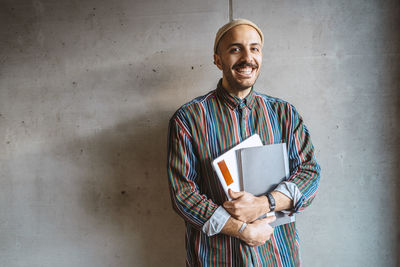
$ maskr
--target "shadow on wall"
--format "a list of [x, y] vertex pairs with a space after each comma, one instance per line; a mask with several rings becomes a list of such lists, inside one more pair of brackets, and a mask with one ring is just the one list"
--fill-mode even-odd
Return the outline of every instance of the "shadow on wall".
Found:
[[394, 238], [393, 254], [397, 257], [394, 261], [396, 266], [400, 266], [400, 236], [400, 184], [400, 168], [398, 163], [400, 159], [400, 74], [400, 36], [398, 33], [400, 25], [400, 7], [398, 1], [390, 1], [385, 5], [388, 5], [389, 9], [396, 12], [390, 12], [390, 16], [386, 16], [382, 18], [385, 26], [383, 35], [386, 40], [387, 45], [384, 49], [380, 56], [383, 57], [385, 63], [382, 70], [383, 75], [381, 84], [384, 86], [378, 89], [382, 92], [382, 96], [386, 101], [386, 105], [384, 111], [387, 123], [384, 126], [382, 130], [386, 140], [384, 140], [387, 147], [386, 153], [383, 157], [388, 156], [388, 165], [391, 167], [389, 171], [389, 176], [393, 175], [399, 179], [391, 180], [395, 183], [387, 188], [387, 195], [396, 197], [392, 198], [397, 202], [394, 206], [392, 221], [393, 231], [398, 234]]
[[[395, 251], [400, 252], [400, 192], [400, 167], [398, 163], [400, 160], [400, 106], [400, 62], [398, 59], [400, 56], [400, 38], [397, 34], [397, 49], [399, 52], [397, 55], [397, 60], [394, 59], [392, 77], [394, 78], [393, 85], [394, 91], [398, 93], [394, 97], [395, 101], [394, 107], [395, 111], [394, 116], [394, 126], [395, 132], [397, 128], [397, 137], [393, 135], [394, 146], [398, 148], [394, 150], [398, 152], [393, 155], [396, 163], [394, 165], [398, 167], [395, 170], [395, 174], [398, 178], [397, 181], [397, 185], [392, 190], [393, 194], [397, 196], [397, 204], [394, 213], [394, 223], [397, 227], [397, 233], [398, 233], [396, 242], [397, 246], [394, 248], [395, 254], [397, 254], [397, 261], [396, 266], [400, 266], [400, 254]], [[397, 20], [400, 28], [400, 16]], [[387, 136], [391, 136], [391, 132]]]
[[182, 260], [170, 256], [184, 250], [183, 241], [182, 221], [172, 210], [167, 181], [166, 168], [166, 147], [168, 119], [161, 123], [150, 123], [158, 118], [166, 117], [161, 110], [147, 117], [138, 117], [83, 139], [76, 140], [71, 144], [67, 145], [71, 155], [75, 155], [74, 163], [79, 165], [80, 177], [80, 193], [79, 204], [88, 216], [93, 228], [89, 234], [99, 235], [110, 242], [108, 246], [115, 251], [114, 260], [115, 266], [122, 266], [127, 263], [131, 266], [182, 266]]

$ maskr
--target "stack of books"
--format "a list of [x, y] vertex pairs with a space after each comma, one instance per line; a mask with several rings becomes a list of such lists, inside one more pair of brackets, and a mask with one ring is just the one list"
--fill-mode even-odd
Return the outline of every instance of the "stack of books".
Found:
[[[288, 178], [290, 173], [289, 168], [288, 155], [286, 147], [286, 143], [267, 145], [263, 145], [259, 135], [255, 134], [229, 150], [212, 161], [214, 168], [229, 200], [231, 199], [228, 193], [228, 188], [235, 192], [244, 191], [251, 193], [256, 196], [266, 195], [265, 194], [274, 190], [277, 185]], [[274, 227], [295, 221], [295, 215], [289, 216], [289, 212], [281, 211], [265, 214], [263, 217], [275, 215], [277, 220], [270, 224]]]

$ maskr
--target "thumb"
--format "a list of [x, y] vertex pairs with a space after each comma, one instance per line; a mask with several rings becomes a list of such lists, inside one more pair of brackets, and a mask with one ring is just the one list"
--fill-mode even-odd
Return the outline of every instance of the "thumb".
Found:
[[229, 196], [233, 199], [236, 199], [240, 197], [245, 193], [243, 192], [238, 192], [232, 191], [230, 188], [228, 191]]

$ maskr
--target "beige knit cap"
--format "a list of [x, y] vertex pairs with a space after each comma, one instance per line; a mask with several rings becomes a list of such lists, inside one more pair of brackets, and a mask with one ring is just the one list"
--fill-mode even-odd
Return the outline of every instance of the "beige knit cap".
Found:
[[214, 44], [214, 53], [216, 53], [218, 45], [220, 40], [226, 32], [227, 32], [232, 28], [239, 25], [248, 25], [253, 27], [259, 34], [261, 39], [261, 43], [263, 46], [264, 38], [263, 34], [262, 32], [258, 26], [252, 22], [246, 19], [235, 19], [224, 25], [219, 29], [216, 35], [215, 41]]

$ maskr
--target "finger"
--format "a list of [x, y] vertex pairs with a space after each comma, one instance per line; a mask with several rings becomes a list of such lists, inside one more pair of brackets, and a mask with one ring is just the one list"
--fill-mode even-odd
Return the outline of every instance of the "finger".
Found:
[[234, 206], [233, 205], [232, 201], [226, 201], [223, 203], [223, 207], [226, 209], [230, 209]]
[[230, 189], [228, 189], [228, 193], [229, 195], [232, 199], [236, 199], [240, 197], [245, 193], [243, 192], [236, 192]]

